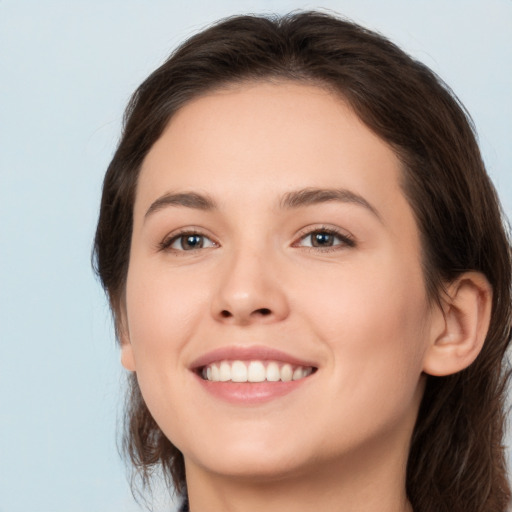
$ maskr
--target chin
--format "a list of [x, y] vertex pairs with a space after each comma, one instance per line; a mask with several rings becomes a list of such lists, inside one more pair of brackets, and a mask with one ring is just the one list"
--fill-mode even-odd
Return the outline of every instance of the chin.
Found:
[[288, 445], [283, 443], [283, 439], [239, 436], [236, 440], [231, 437], [229, 443], [220, 443], [218, 439], [207, 446], [200, 446], [197, 442], [191, 452], [184, 451], [185, 461], [189, 460], [200, 466], [206, 471], [235, 478], [248, 479], [252, 481], [265, 481], [285, 478], [302, 471], [307, 464], [306, 452], [297, 446]]
[[306, 471], [306, 465], [303, 461], [284, 456], [280, 457], [268, 453], [262, 454], [261, 453], [251, 458], [246, 458], [242, 460], [239, 458], [227, 458], [218, 464], [207, 467], [205, 467], [208, 471], [226, 477], [243, 480], [247, 480], [253, 483], [282, 480]]

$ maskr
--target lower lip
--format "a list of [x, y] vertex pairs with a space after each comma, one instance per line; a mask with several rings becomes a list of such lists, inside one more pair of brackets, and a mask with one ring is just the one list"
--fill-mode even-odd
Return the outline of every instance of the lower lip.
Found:
[[197, 377], [200, 383], [207, 392], [229, 403], [240, 405], [253, 405], [268, 402], [286, 395], [294, 391], [304, 384], [311, 376], [294, 381], [284, 382], [280, 381], [276, 382], [243, 383], [227, 382], [213, 382], [205, 380], [198, 376]]

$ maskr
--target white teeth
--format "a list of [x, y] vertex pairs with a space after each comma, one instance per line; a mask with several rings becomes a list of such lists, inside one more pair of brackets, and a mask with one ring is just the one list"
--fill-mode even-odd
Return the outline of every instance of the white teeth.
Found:
[[292, 380], [298, 380], [304, 377], [304, 373], [302, 367], [298, 367], [294, 370]]
[[234, 361], [231, 367], [231, 380], [234, 382], [247, 382], [247, 368], [245, 364], [241, 361]]
[[247, 380], [250, 382], [261, 382], [265, 381], [266, 377], [266, 371], [264, 366], [262, 362], [258, 361], [253, 361], [249, 363], [247, 375], [248, 376]]
[[223, 361], [209, 365], [203, 368], [201, 375], [206, 380], [213, 382], [226, 382], [230, 381], [240, 383], [250, 382], [254, 383], [267, 381], [270, 382], [288, 382], [298, 380], [309, 376], [313, 371], [312, 367], [293, 366], [288, 363], [283, 364], [273, 361], [265, 363], [261, 361], [244, 361], [237, 360], [233, 361]]
[[281, 380], [279, 365], [275, 362], [270, 362], [267, 367], [266, 370], [266, 380], [272, 382], [276, 382]]
[[219, 380], [223, 382], [231, 380], [231, 367], [229, 363], [225, 361], [222, 361], [220, 365], [219, 376]]
[[293, 374], [293, 370], [290, 364], [285, 364], [281, 369], [281, 379], [283, 382], [287, 382], [292, 380]]

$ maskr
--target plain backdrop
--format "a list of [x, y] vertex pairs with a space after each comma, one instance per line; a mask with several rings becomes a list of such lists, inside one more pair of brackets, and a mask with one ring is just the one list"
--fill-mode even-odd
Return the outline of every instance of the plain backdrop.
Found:
[[[0, 465], [0, 512], [132, 512], [139, 509], [132, 498], [115, 443], [123, 397], [124, 379], [105, 298], [91, 270], [90, 256], [103, 176], [118, 139], [123, 109], [133, 89], [160, 63], [177, 44], [216, 19], [237, 13], [283, 13], [297, 9], [323, 8], [336, 11], [386, 35], [435, 70], [452, 87], [474, 117], [487, 167], [498, 189], [508, 216], [512, 215], [512, 0], [327, 0], [322, 3], [280, 0], [154, 1], [147, 0], [61, 1], [0, 0]], [[165, 505], [155, 505], [156, 510], [165, 510]]]

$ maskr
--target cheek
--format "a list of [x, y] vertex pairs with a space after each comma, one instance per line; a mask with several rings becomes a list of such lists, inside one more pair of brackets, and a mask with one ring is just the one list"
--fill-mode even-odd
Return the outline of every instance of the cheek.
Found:
[[197, 286], [189, 279], [183, 279], [149, 263], [139, 266], [136, 260], [131, 262], [127, 280], [126, 301], [130, 345], [138, 382], [145, 402], [158, 424], [165, 428], [166, 434], [179, 440], [179, 435], [175, 435], [174, 426], [183, 424], [182, 415], [186, 407], [186, 389], [188, 378], [183, 359], [187, 344], [204, 315], [207, 300], [203, 289]]
[[421, 377], [423, 356], [428, 340], [428, 325], [429, 311], [421, 271], [414, 268], [409, 270], [390, 259], [389, 263], [382, 259], [377, 265], [344, 269], [343, 274], [310, 283], [307, 287], [309, 295], [303, 299], [309, 305], [304, 310], [317, 335], [331, 353], [332, 371], [338, 382], [340, 396], [344, 401], [354, 399], [371, 401], [374, 407], [380, 405], [373, 398], [393, 394], [399, 399], [409, 399], [413, 394]]
[[147, 364], [155, 368], [166, 365], [168, 369], [177, 366], [179, 362], [177, 358], [183, 346], [195, 330], [207, 307], [208, 297], [204, 286], [199, 287], [193, 279], [180, 277], [180, 273], [167, 272], [158, 265], [147, 264], [140, 266], [136, 261], [131, 264], [127, 280], [126, 300], [129, 334], [138, 371]]

